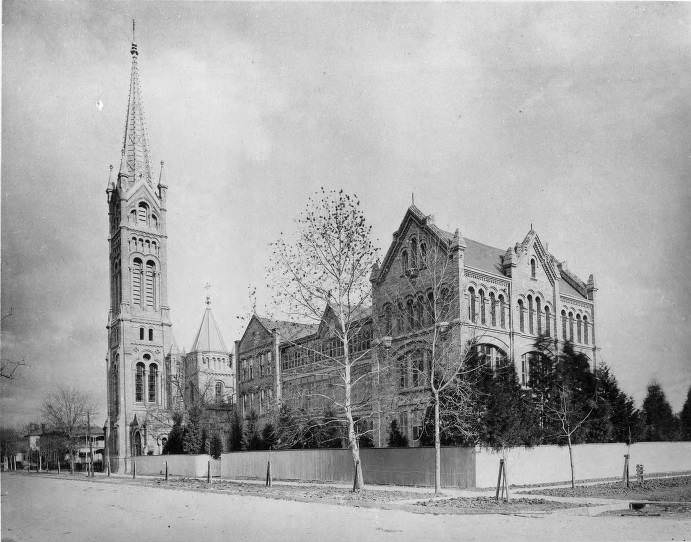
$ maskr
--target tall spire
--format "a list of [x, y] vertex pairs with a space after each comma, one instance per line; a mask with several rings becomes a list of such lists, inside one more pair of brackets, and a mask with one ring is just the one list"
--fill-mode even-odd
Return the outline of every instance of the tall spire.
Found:
[[151, 184], [152, 179], [148, 140], [145, 126], [138, 69], [138, 52], [135, 40], [135, 23], [133, 19], [133, 32], [131, 49], [132, 61], [129, 96], [119, 176], [131, 182], [142, 178]]

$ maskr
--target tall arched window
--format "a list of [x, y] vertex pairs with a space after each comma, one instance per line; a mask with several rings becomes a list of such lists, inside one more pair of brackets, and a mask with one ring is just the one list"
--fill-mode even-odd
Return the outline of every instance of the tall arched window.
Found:
[[156, 215], [152, 214], [151, 217], [151, 227], [155, 230], [159, 229], [158, 228], [158, 219]]
[[435, 314], [434, 295], [432, 291], [427, 294], [427, 325], [431, 325], [435, 323]]
[[531, 368], [538, 358], [539, 354], [536, 352], [529, 352], [522, 355], [521, 358], [521, 384], [524, 386], [530, 386], [530, 376]]
[[410, 242], [411, 248], [411, 267], [416, 269], [417, 265], [417, 242], [416, 238], [413, 237]]
[[407, 311], [408, 329], [412, 330], [416, 327], [415, 322], [414, 304], [412, 299], [409, 299], [406, 304]]
[[216, 403], [221, 403], [223, 399], [223, 382], [219, 381], [215, 383], [215, 399]]
[[569, 311], [568, 315], [569, 325], [569, 340], [573, 342], [574, 338], [574, 324], [573, 313]]
[[507, 357], [505, 352], [496, 346], [489, 344], [478, 344], [476, 350], [479, 357], [479, 361], [489, 366], [494, 371], [505, 365], [507, 361]]
[[534, 333], [534, 314], [533, 299], [531, 295], [527, 295], [528, 307], [528, 315], [529, 329], [529, 333], [532, 334]]
[[384, 308], [384, 329], [385, 335], [392, 335], [392, 308], [390, 304], [386, 304]]
[[566, 323], [567, 316], [565, 310], [562, 310], [561, 313], [562, 333], [562, 338], [565, 342], [567, 339], [567, 321]]
[[480, 289], [479, 292], [480, 315], [481, 324], [484, 325], [486, 324], [486, 311], [485, 294], [483, 289]]
[[136, 364], [135, 387], [135, 402], [143, 402], [144, 390], [144, 377], [145, 365], [140, 362]]
[[404, 249], [401, 253], [401, 261], [402, 273], [407, 273], [409, 267], [408, 262], [408, 252]]
[[136, 209], [132, 209], [129, 214], [129, 223], [133, 225], [137, 222], [137, 211]]
[[492, 327], [496, 327], [496, 301], [494, 292], [490, 292], [489, 296], [490, 312], [490, 323]]
[[421, 241], [420, 246], [420, 267], [424, 269], [427, 265], [427, 252], [426, 243]]
[[584, 338], [584, 342], [585, 344], [589, 344], [589, 338], [588, 321], [588, 317], [584, 315], [583, 320]]
[[425, 322], [424, 309], [424, 305], [423, 298], [419, 296], [416, 301], [416, 321], [417, 327], [423, 327]]
[[138, 225], [142, 226], [146, 226], [148, 223], [148, 214], [149, 208], [147, 204], [143, 202], [140, 202], [137, 208], [137, 221]]
[[536, 304], [536, 310], [537, 330], [537, 334], [540, 335], [542, 334], [542, 322], [541, 313], [542, 309], [541, 304], [541, 299], [537, 296], [535, 300]]
[[148, 384], [148, 402], [157, 402], [157, 392], [158, 370], [157, 365], [153, 363], [149, 365]]
[[550, 336], [551, 335], [550, 318], [550, 310], [549, 306], [545, 306], [545, 332], [546, 336]]
[[133, 259], [132, 272], [132, 278], [131, 282], [132, 286], [132, 300], [133, 304], [141, 306], [142, 302], [142, 260], [138, 258]]
[[405, 317], [404, 319], [405, 310], [403, 304], [399, 302], [398, 305], [398, 309], [396, 317], [397, 331], [398, 334], [401, 334], [405, 332]]
[[536, 278], [536, 262], [534, 258], [530, 260], [531, 274], [531, 278]]
[[473, 287], [470, 287], [468, 290], [469, 303], [468, 308], [468, 316], [471, 322], [475, 323], [476, 317], [476, 308], [475, 291]]
[[581, 318], [581, 314], [577, 314], [576, 319], [577, 338], [577, 342], [580, 343], [582, 342]]
[[153, 261], [149, 260], [146, 265], [145, 286], [145, 293], [146, 307], [151, 310], [155, 309], [155, 300], [156, 296], [155, 285], [155, 264]]
[[500, 322], [500, 325], [502, 329], [506, 329], [506, 319], [505, 302], [504, 297], [501, 293], [498, 298], [499, 300]]
[[525, 323], [524, 306], [523, 301], [519, 299], [518, 301], [519, 323], [519, 330], [522, 332], [526, 331], [525, 330]]

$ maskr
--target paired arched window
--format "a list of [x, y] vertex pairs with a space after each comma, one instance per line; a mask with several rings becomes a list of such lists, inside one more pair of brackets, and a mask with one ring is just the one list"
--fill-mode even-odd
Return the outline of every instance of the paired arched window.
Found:
[[144, 398], [144, 377], [145, 367], [144, 363], [140, 362], [136, 364], [135, 387], [135, 402], [143, 402]]
[[215, 399], [216, 403], [221, 403], [223, 399], [223, 391], [224, 385], [222, 381], [217, 381], [215, 385]]
[[133, 304], [141, 306], [142, 302], [142, 283], [143, 263], [140, 258], [136, 258], [133, 260], [132, 271], [132, 278], [131, 282], [132, 286], [132, 300]]
[[527, 295], [528, 307], [528, 311], [529, 333], [532, 334], [534, 333], [534, 314], [533, 299], [531, 295]]
[[526, 331], [525, 330], [525, 323], [524, 304], [523, 302], [520, 298], [518, 301], [519, 323], [519, 330], [522, 332]]
[[468, 316], [470, 321], [474, 323], [477, 315], [476, 310], [476, 304], [475, 291], [473, 287], [470, 287], [468, 290], [469, 305], [468, 306]]
[[424, 385], [426, 381], [426, 366], [425, 352], [421, 350], [416, 350], [405, 355], [398, 360], [399, 368], [399, 384], [402, 389], [413, 387], [418, 387]]
[[148, 401], [153, 403], [157, 401], [158, 389], [157, 383], [158, 381], [158, 369], [157, 365], [153, 363], [149, 365], [148, 384]]
[[140, 226], [148, 226], [148, 219], [149, 209], [148, 205], [144, 202], [139, 202], [137, 209], [137, 224]]

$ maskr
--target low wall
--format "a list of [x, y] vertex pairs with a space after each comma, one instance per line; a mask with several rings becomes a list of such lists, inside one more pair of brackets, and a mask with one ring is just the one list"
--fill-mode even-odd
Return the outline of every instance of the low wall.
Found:
[[[292, 480], [352, 483], [354, 474], [351, 451], [347, 449], [319, 449], [315, 450], [299, 450], [236, 452], [223, 454], [221, 462], [221, 478], [238, 479], [249, 478], [262, 479], [266, 476], [267, 461], [271, 458], [273, 478], [279, 480]], [[376, 484], [392, 484], [430, 486], [434, 484], [434, 450], [430, 448], [369, 448], [359, 450], [365, 483]], [[453, 487], [471, 487], [475, 486], [474, 451], [470, 448], [443, 447], [441, 451], [441, 475], [442, 486]]]
[[214, 460], [208, 455], [155, 455], [151, 456], [140, 456], [130, 459], [136, 463], [136, 473], [142, 475], [165, 475], [165, 463], [168, 462], [168, 472], [170, 476], [179, 476], [200, 478], [207, 476], [208, 463], [211, 459], [211, 464], [212, 476], [220, 476], [220, 460]]
[[[576, 480], [584, 480], [600, 478], [614, 478], [623, 476], [624, 454], [630, 453], [630, 475], [635, 476], [635, 464], [643, 464], [646, 473], [657, 473], [691, 471], [691, 442], [647, 442], [632, 444], [627, 452], [627, 445], [620, 443], [596, 444], [581, 444], [573, 446], [574, 473]], [[570, 481], [570, 466], [568, 448], [564, 446], [539, 446], [532, 448], [512, 448], [507, 453], [507, 465], [509, 483], [517, 485], [561, 482]], [[500, 454], [484, 449], [477, 448], [475, 460], [476, 468], [475, 480], [478, 487], [491, 487], [496, 485]]]

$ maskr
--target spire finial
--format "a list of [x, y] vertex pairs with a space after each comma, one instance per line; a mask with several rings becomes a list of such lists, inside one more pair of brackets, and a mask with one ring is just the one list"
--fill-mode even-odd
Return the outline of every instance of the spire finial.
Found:
[[205, 301], [208, 308], [210, 308], [211, 303], [211, 299], [209, 293], [210, 288], [211, 290], [211, 286], [210, 282], [206, 282], [204, 286], [204, 288], [207, 292], [206, 299]]
[[133, 56], [138, 55], [136, 40], [135, 35], [135, 20], [133, 17], [132, 22], [132, 38], [131, 53]]
[[414, 207], [415, 204], [414, 197], [414, 192], [412, 192], [411, 195], [411, 203]]

